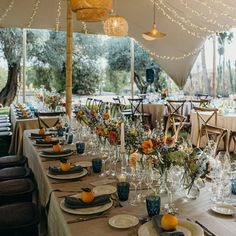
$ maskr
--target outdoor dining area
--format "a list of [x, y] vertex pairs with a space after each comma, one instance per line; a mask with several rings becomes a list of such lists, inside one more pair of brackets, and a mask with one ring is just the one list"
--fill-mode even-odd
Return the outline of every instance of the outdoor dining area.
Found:
[[[8, 66], [8, 79], [5, 87], [0, 91], [0, 142], [4, 141], [9, 147], [6, 154], [0, 156], [0, 236], [74, 236], [78, 235], [91, 236], [236, 236], [236, 108], [236, 84], [232, 78], [235, 73], [222, 73], [222, 77], [229, 74], [229, 83], [215, 78], [224, 67], [216, 68], [214, 56], [212, 77], [206, 77], [207, 93], [201, 93], [190, 87], [192, 91], [184, 91], [191, 70], [208, 37], [215, 37], [235, 26], [236, 3], [230, 0], [220, 1], [194, 1], [132, 0], [71, 0], [11, 1], [3, 0], [0, 4], [0, 8], [5, 10], [0, 15], [0, 28], [24, 28], [22, 41], [22, 63], [20, 80], [11, 73], [15, 62]], [[76, 94], [92, 82], [94, 74], [79, 88], [72, 86], [82, 79], [74, 73], [75, 64], [82, 63], [82, 59], [74, 63], [75, 53], [80, 54], [77, 49], [73, 52], [73, 34], [76, 30], [85, 35], [102, 33], [107, 36], [118, 37], [129, 37], [129, 61], [125, 60], [125, 68], [130, 67], [125, 75], [129, 74], [128, 91], [121, 94], [108, 93], [102, 94], [100, 85], [106, 83], [102, 80], [96, 82], [100, 93]], [[56, 29], [48, 38], [52, 37], [55, 44], [57, 31], [66, 31], [66, 54], [62, 56], [62, 49], [58, 46], [60, 57], [66, 57], [59, 75], [59, 81], [55, 79], [48, 63], [44, 67], [52, 81], [46, 81], [39, 77], [33, 80], [45, 81], [38, 88], [27, 82], [27, 76], [33, 77], [33, 62], [41, 58], [40, 65], [44, 60], [43, 46], [53, 56], [50, 46], [39, 42], [40, 35], [26, 34], [30, 28]], [[144, 49], [152, 56], [151, 65], [157, 62], [159, 67], [152, 69], [145, 68], [145, 83], [135, 64], [136, 40], [140, 43], [140, 48]], [[163, 79], [163, 71], [173, 80], [177, 89], [173, 89], [172, 83], [156, 84]], [[105, 67], [116, 55], [116, 51], [107, 61], [97, 60], [99, 67]], [[29, 43], [35, 36], [38, 51], [32, 53], [34, 45]], [[16, 90], [9, 86], [11, 79], [18, 83]], [[33, 55], [27, 64], [27, 49]], [[153, 24], [150, 31], [145, 31], [154, 18]], [[52, 88], [50, 82], [55, 82], [59, 89]], [[97, 51], [102, 54], [106, 54], [105, 47]], [[227, 94], [218, 94], [222, 86]], [[108, 76], [112, 72], [105, 71], [102, 76]], [[91, 55], [82, 56], [86, 62]], [[89, 43], [90, 38], [86, 38], [83, 43]], [[101, 45], [108, 39], [101, 38]], [[114, 66], [120, 66], [118, 58]], [[124, 56], [121, 46], [118, 51]], [[227, 65], [231, 72], [230, 60]], [[25, 73], [28, 65], [30, 73]], [[1, 112], [7, 106], [7, 112]], [[115, 87], [111, 82], [108, 87]], [[141, 62], [146, 60], [142, 55]], [[123, 87], [128, 90], [124, 81]]]

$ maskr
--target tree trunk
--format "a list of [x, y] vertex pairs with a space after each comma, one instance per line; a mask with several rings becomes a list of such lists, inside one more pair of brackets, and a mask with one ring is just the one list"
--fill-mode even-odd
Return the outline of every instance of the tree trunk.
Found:
[[11, 63], [13, 64], [8, 64], [8, 79], [6, 85], [2, 90], [0, 93], [0, 104], [2, 104], [4, 106], [10, 106], [10, 105], [13, 101], [16, 95], [17, 91], [17, 85], [18, 87], [17, 79], [19, 71], [19, 65], [16, 63]]
[[141, 79], [143, 78], [140, 78], [138, 74], [135, 73], [134, 76], [134, 81], [137, 86], [137, 87], [139, 90], [141, 94], [146, 94], [147, 92], [148, 84]]
[[201, 51], [201, 55], [202, 67], [202, 80], [204, 84], [206, 89], [206, 93], [209, 94], [211, 93], [211, 88], [210, 81], [208, 77], [206, 62], [205, 53], [205, 46], [204, 46]]
[[231, 62], [229, 59], [227, 64], [228, 66], [228, 67], [230, 84], [230, 89], [226, 91], [228, 91], [228, 93], [233, 93], [234, 89], [233, 80], [233, 75], [231, 67]]

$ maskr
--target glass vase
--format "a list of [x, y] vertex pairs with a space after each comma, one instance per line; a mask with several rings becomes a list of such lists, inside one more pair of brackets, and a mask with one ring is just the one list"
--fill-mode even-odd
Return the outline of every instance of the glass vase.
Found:
[[189, 187], [186, 191], [186, 197], [189, 199], [194, 200], [198, 198], [200, 194], [200, 190], [198, 186], [194, 183], [193, 184], [190, 188]]

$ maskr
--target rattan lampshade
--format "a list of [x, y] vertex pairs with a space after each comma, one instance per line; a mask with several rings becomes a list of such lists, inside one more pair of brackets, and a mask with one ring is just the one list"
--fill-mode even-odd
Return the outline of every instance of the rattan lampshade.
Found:
[[83, 21], [94, 22], [99, 21], [103, 21], [107, 19], [112, 8], [112, 0], [71, 0], [71, 5], [72, 11], [76, 12], [76, 13], [77, 20]]
[[123, 17], [119, 16], [115, 15], [117, 16], [110, 16], [104, 23], [104, 31], [106, 35], [111, 36], [126, 36], [128, 33], [128, 24], [126, 20]]

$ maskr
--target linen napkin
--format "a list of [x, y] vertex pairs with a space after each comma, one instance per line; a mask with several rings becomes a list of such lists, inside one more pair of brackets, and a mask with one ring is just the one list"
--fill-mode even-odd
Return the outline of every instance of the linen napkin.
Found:
[[50, 136], [52, 134], [48, 133], [47, 133], [43, 135], [41, 135], [37, 133], [31, 133], [31, 137], [42, 138], [46, 136]]
[[45, 142], [45, 141], [41, 139], [37, 139], [39, 140], [36, 140], [36, 144], [50, 144], [54, 145], [59, 143], [59, 140], [53, 140], [49, 142]]
[[44, 150], [41, 152], [45, 155], [53, 155], [51, 156], [63, 155], [68, 154], [72, 152], [70, 149], [65, 149], [63, 150], [59, 151], [61, 152], [55, 152], [52, 150]]
[[184, 233], [180, 231], [175, 230], [173, 231], [168, 231], [164, 230], [161, 226], [161, 219], [162, 215], [157, 215], [152, 217], [152, 222], [154, 227], [159, 234], [161, 236], [184, 236]]
[[79, 173], [83, 171], [83, 167], [78, 165], [79, 166], [75, 166], [71, 167], [68, 171], [62, 171], [60, 168], [56, 167], [50, 167], [49, 165], [49, 173], [55, 175], [71, 174], [75, 173]]
[[65, 199], [65, 206], [72, 209], [83, 208], [87, 208], [99, 206], [104, 205], [111, 202], [110, 197], [109, 195], [101, 195], [96, 197], [95, 197], [93, 201], [90, 203], [85, 203], [79, 198], [66, 196]]

